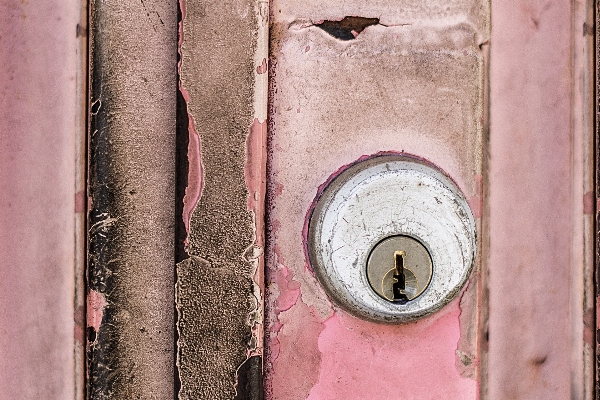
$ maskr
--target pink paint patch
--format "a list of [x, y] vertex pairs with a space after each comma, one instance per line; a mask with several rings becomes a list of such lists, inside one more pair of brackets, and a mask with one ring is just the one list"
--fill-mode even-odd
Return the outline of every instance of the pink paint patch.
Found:
[[274, 277], [280, 291], [280, 295], [277, 297], [275, 314], [278, 314], [282, 312], [287, 311], [295, 305], [300, 295], [300, 283], [293, 280], [293, 274], [285, 265], [280, 267]]
[[87, 297], [87, 305], [86, 322], [88, 327], [93, 327], [96, 332], [98, 331], [101, 325], [103, 317], [103, 312], [107, 304], [104, 294], [96, 291], [91, 290]]
[[[189, 139], [187, 156], [188, 158], [188, 183], [183, 200], [183, 209], [182, 216], [186, 231], [189, 233], [189, 226], [192, 214], [201, 196], [203, 187], [203, 169], [201, 155], [201, 145], [200, 138], [197, 132], [195, 122], [192, 115], [188, 116], [188, 127]], [[185, 100], [189, 103], [190, 99], [189, 93], [182, 87], [180, 82], [180, 89]]]
[[[277, 358], [273, 360], [273, 370], [277, 372], [267, 384], [270, 392], [278, 394], [277, 398], [306, 399], [311, 389], [319, 379], [319, 371], [321, 363], [321, 353], [318, 347], [318, 338], [324, 327], [322, 322], [315, 310], [299, 300], [289, 311], [283, 312], [279, 316], [282, 326], [277, 337]], [[285, 394], [290, 397], [280, 397]]]
[[282, 194], [284, 189], [284, 185], [278, 182], [274, 182], [274, 190], [275, 196], [278, 196]]
[[[188, 184], [186, 188], [183, 200], [183, 206], [182, 217], [187, 234], [188, 233], [192, 214], [202, 194], [203, 184], [203, 169], [201, 155], [201, 145], [200, 138], [197, 132], [195, 120], [191, 114], [188, 114], [188, 150], [187, 154], [188, 160]], [[181, 48], [184, 38], [183, 21], [186, 16], [186, 4], [185, 0], [179, 0], [179, 3], [182, 17], [178, 25], [178, 52], [180, 56], [178, 64], [178, 72], [181, 73], [181, 67], [182, 63]], [[188, 105], [191, 99], [188, 91], [182, 85], [180, 80], [178, 85], [183, 97]], [[188, 241], [186, 237], [184, 244], [187, 245]]]
[[594, 213], [595, 193], [592, 191], [585, 193], [583, 200], [583, 210], [585, 215], [590, 215]]
[[85, 209], [86, 203], [86, 194], [84, 190], [80, 191], [75, 194], [75, 213], [81, 213], [85, 212], [86, 208]]
[[[412, 324], [395, 326], [379, 325], [360, 320], [338, 311], [324, 323], [325, 327], [319, 337], [318, 344], [322, 359], [320, 366], [319, 382], [312, 388], [308, 399], [394, 399], [398, 398], [431, 399], [467, 399], [476, 397], [477, 385], [475, 380], [461, 378], [455, 366], [455, 351], [460, 335], [458, 302], [454, 301], [439, 313], [429, 318]], [[402, 390], [398, 391], [400, 382]]]
[[267, 72], [268, 68], [266, 57], [265, 59], [264, 57], [261, 65], [256, 67], [256, 70], [257, 74], [263, 74]]

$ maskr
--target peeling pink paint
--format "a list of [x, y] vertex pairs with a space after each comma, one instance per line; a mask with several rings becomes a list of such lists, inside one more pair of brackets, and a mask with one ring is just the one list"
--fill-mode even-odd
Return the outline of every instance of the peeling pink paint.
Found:
[[104, 294], [93, 290], [91, 290], [87, 297], [87, 304], [86, 321], [88, 327], [93, 327], [96, 332], [98, 331], [101, 325], [103, 317], [103, 312], [107, 304]]
[[[264, 234], [265, 230], [264, 219], [264, 208], [266, 188], [266, 153], [267, 125], [265, 121], [261, 122], [256, 117], [249, 128], [246, 144], [245, 183], [248, 191], [247, 206], [249, 211], [253, 213], [254, 217], [254, 222], [255, 240], [253, 244], [255, 249], [261, 249], [257, 255], [258, 259], [258, 263], [254, 277], [253, 276], [255, 287], [260, 291], [260, 298], [257, 298], [257, 308], [262, 309], [263, 305], [264, 289]], [[264, 338], [264, 330], [262, 320], [255, 320], [251, 329], [255, 345], [248, 349], [248, 357], [256, 355], [262, 355]], [[258, 314], [262, 315], [262, 311]]]
[[266, 73], [268, 69], [266, 57], [265, 59], [264, 57], [261, 65], [256, 67], [256, 70], [257, 74], [262, 74]]
[[357, 319], [343, 312], [337, 312], [324, 323], [324, 329], [319, 336], [318, 345], [321, 355], [319, 381], [312, 389], [308, 399], [393, 399], [397, 398], [426, 399], [438, 398], [442, 392], [444, 399], [475, 398], [477, 387], [475, 380], [461, 378], [455, 366], [455, 348], [460, 336], [460, 328], [457, 322], [460, 311], [456, 300], [441, 312], [418, 323], [397, 326], [379, 325]]
[[[189, 234], [189, 227], [192, 214], [202, 194], [203, 186], [203, 170], [201, 154], [201, 143], [200, 138], [197, 132], [195, 120], [192, 115], [188, 113], [188, 129], [189, 139], [187, 156], [188, 158], [188, 180], [183, 201], [183, 209], [182, 216], [186, 231]], [[186, 14], [186, 5], [185, 0], [179, 0], [182, 17], [178, 27], [179, 38], [178, 43], [178, 51], [180, 55], [178, 65], [178, 72], [180, 75], [183, 56], [182, 58], [181, 50], [184, 38], [183, 24]], [[187, 105], [191, 100], [189, 93], [183, 86], [179, 79], [178, 86]], [[184, 242], [186, 246], [188, 242], [187, 237]]]
[[[270, 393], [289, 393], [290, 398], [307, 398], [312, 386], [318, 381], [319, 367], [321, 359], [321, 353], [318, 348], [318, 338], [324, 326], [319, 316], [313, 307], [307, 306], [300, 297], [300, 286], [298, 282], [292, 281], [292, 276], [284, 266], [278, 286], [281, 292], [280, 297], [283, 301], [278, 301], [278, 306], [284, 307], [276, 311], [277, 315], [277, 324], [270, 329], [278, 334], [271, 336], [271, 355], [269, 359], [273, 370], [287, 373], [267, 374], [265, 385]], [[289, 380], [288, 376], [296, 376], [297, 379]], [[296, 351], [301, 348], [301, 352]]]

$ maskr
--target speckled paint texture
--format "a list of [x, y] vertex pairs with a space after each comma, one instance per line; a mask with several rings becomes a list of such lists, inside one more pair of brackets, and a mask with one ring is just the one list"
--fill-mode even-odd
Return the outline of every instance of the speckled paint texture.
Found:
[[189, 169], [186, 196], [193, 192], [199, 194], [184, 198], [184, 218], [189, 218], [184, 260], [177, 265], [178, 354], [177, 365], [181, 386], [178, 394], [180, 399], [258, 399], [262, 397], [262, 309], [265, 176], [266, 160], [266, 33], [268, 17], [267, 3], [253, 0], [233, 1], [180, 2], [182, 20], [180, 32], [180, 85], [190, 122], [188, 163], [199, 162], [198, 166]]
[[91, 1], [91, 23], [90, 54], [91, 64], [90, 101], [88, 246], [87, 297], [87, 382], [89, 399], [165, 399], [174, 397], [175, 378], [174, 305], [174, 261], [176, 77], [177, 18], [175, 1], [134, 0], [117, 2]]
[[[362, 321], [339, 309], [330, 301], [311, 272], [305, 255], [302, 232], [308, 212], [321, 184], [338, 169], [364, 156], [384, 152], [406, 152], [426, 159], [450, 174], [468, 199], [476, 217], [481, 217], [482, 185], [484, 178], [484, 83], [486, 78], [485, 45], [489, 38], [488, 3], [475, 1], [435, 2], [358, 2], [333, 3], [316, 0], [306, 2], [274, 1], [271, 6], [267, 249], [265, 394], [267, 399], [414, 398], [474, 399], [478, 397], [480, 353], [480, 310], [476, 304], [482, 296], [479, 259], [468, 283], [456, 299], [434, 315], [407, 325], [386, 325]], [[355, 30], [342, 41], [316, 26], [326, 20], [339, 21], [348, 16], [378, 18], [378, 22]]]

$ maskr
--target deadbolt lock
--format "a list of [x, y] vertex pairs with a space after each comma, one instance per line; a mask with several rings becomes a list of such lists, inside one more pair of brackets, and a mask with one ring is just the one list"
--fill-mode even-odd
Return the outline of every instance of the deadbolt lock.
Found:
[[333, 302], [356, 316], [379, 322], [396, 323], [407, 322], [435, 312], [453, 299], [467, 281], [475, 259], [476, 241], [476, 228], [475, 221], [465, 197], [453, 181], [441, 171], [426, 161], [411, 156], [386, 154], [367, 157], [339, 171], [322, 186], [309, 215], [306, 241], [310, 265], [320, 283]]

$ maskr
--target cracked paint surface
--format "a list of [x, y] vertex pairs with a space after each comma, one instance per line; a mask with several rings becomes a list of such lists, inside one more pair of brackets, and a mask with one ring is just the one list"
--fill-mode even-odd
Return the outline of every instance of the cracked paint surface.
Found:
[[[429, 160], [448, 173], [467, 197], [480, 226], [483, 209], [483, 83], [485, 75], [484, 55], [481, 47], [488, 39], [487, 3], [463, 1], [446, 4], [423, 3], [420, 7], [407, 1], [402, 8], [389, 2], [332, 4], [313, 0], [307, 3], [276, 1], [272, 3], [272, 18], [270, 58], [269, 151], [267, 218], [265, 392], [267, 399], [391, 398], [399, 394], [390, 384], [390, 376], [401, 376], [407, 393], [416, 398], [447, 398], [476, 399], [479, 391], [480, 333], [478, 301], [482, 296], [478, 260], [469, 282], [460, 295], [440, 311], [417, 322], [403, 325], [385, 325], [359, 320], [332, 304], [313, 275], [307, 260], [303, 236], [313, 200], [319, 189], [335, 171], [362, 157], [382, 152], [409, 153]], [[317, 25], [325, 21], [343, 21], [348, 15], [379, 19], [350, 38], [337, 38]]]

